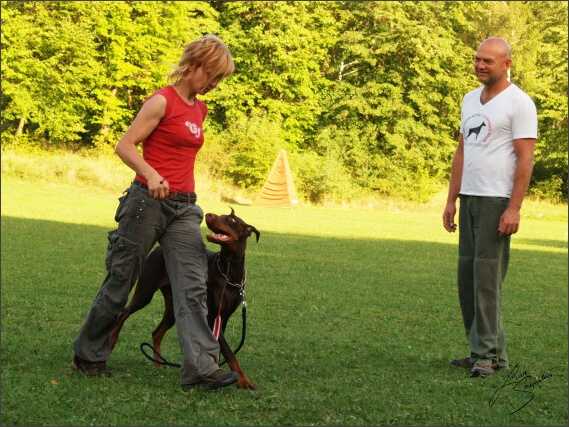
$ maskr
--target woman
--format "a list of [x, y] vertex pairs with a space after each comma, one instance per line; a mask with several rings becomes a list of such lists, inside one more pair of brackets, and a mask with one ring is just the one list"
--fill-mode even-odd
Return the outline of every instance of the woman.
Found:
[[[118, 316], [127, 303], [128, 296], [138, 277], [143, 262], [155, 243], [159, 242], [164, 250], [167, 270], [172, 285], [177, 331], [183, 357], [180, 372], [181, 389], [214, 389], [235, 383], [238, 378], [236, 373], [221, 370], [217, 364], [219, 346], [207, 323], [206, 291], [207, 257], [200, 227], [204, 213], [196, 203], [194, 172], [195, 158], [204, 141], [202, 124], [207, 114], [207, 106], [195, 96], [208, 94], [221, 80], [233, 73], [234, 63], [227, 46], [216, 36], [208, 34], [186, 45], [177, 67], [168, 77], [170, 84], [152, 94], [144, 103], [137, 116], [116, 146], [116, 153], [137, 175], [121, 199], [115, 217], [119, 227], [109, 233], [109, 244], [105, 261], [108, 273], [73, 344], [74, 354], [73, 369], [89, 376], [113, 375], [105, 364], [111, 353], [109, 336]], [[142, 141], [142, 156], [136, 147]]]

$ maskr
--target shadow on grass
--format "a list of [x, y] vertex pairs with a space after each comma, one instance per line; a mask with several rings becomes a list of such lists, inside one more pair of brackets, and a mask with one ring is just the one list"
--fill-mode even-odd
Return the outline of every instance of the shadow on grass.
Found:
[[568, 242], [561, 240], [543, 239], [517, 238], [515, 243], [534, 246], [543, 247], [547, 247], [564, 249], [568, 249]]

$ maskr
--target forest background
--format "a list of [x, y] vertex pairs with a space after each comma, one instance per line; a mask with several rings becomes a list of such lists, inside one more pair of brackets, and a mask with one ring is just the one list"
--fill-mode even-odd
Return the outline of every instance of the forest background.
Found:
[[253, 195], [260, 189], [279, 150], [286, 149], [301, 201], [316, 204], [377, 196], [424, 202], [447, 185], [451, 160], [458, 138], [461, 100], [465, 93], [479, 86], [473, 72], [473, 56], [480, 42], [488, 36], [502, 36], [511, 43], [513, 58], [510, 79], [532, 97], [539, 113], [539, 131], [534, 170], [529, 192], [532, 197], [557, 202], [567, 202], [567, 180], [568, 2], [522, 1], [439, 2], [419, 1], [359, 2], [121, 1], [101, 2], [3, 1], [1, 5], [2, 151], [53, 153], [62, 151], [111, 157], [115, 144], [132, 121], [146, 96], [167, 83], [166, 78], [187, 43], [207, 33], [215, 33], [229, 46], [236, 64], [235, 73], [204, 99], [211, 110], [203, 130], [208, 134], [198, 162], [208, 179], [227, 183]]

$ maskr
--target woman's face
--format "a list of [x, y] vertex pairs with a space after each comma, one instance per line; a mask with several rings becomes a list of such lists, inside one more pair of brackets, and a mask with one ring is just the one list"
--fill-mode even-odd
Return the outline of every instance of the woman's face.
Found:
[[199, 66], [194, 72], [190, 78], [190, 82], [192, 89], [192, 91], [198, 94], [203, 95], [207, 94], [208, 92], [217, 87], [222, 78], [220, 77], [213, 77], [209, 71], [205, 70], [203, 66]]

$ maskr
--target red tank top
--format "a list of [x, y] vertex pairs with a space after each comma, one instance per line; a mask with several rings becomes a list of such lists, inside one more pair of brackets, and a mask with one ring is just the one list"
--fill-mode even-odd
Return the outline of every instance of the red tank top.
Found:
[[[179, 95], [173, 87], [169, 85], [153, 93], [144, 102], [159, 94], [166, 98], [167, 103], [164, 116], [152, 133], [142, 142], [143, 156], [144, 160], [150, 165], [163, 177], [168, 181], [171, 191], [177, 191], [188, 193], [195, 191], [194, 166], [197, 153], [204, 143], [202, 126], [207, 114], [207, 105], [196, 98], [193, 105], [187, 104]], [[137, 174], [136, 179], [146, 184], [147, 180]]]

